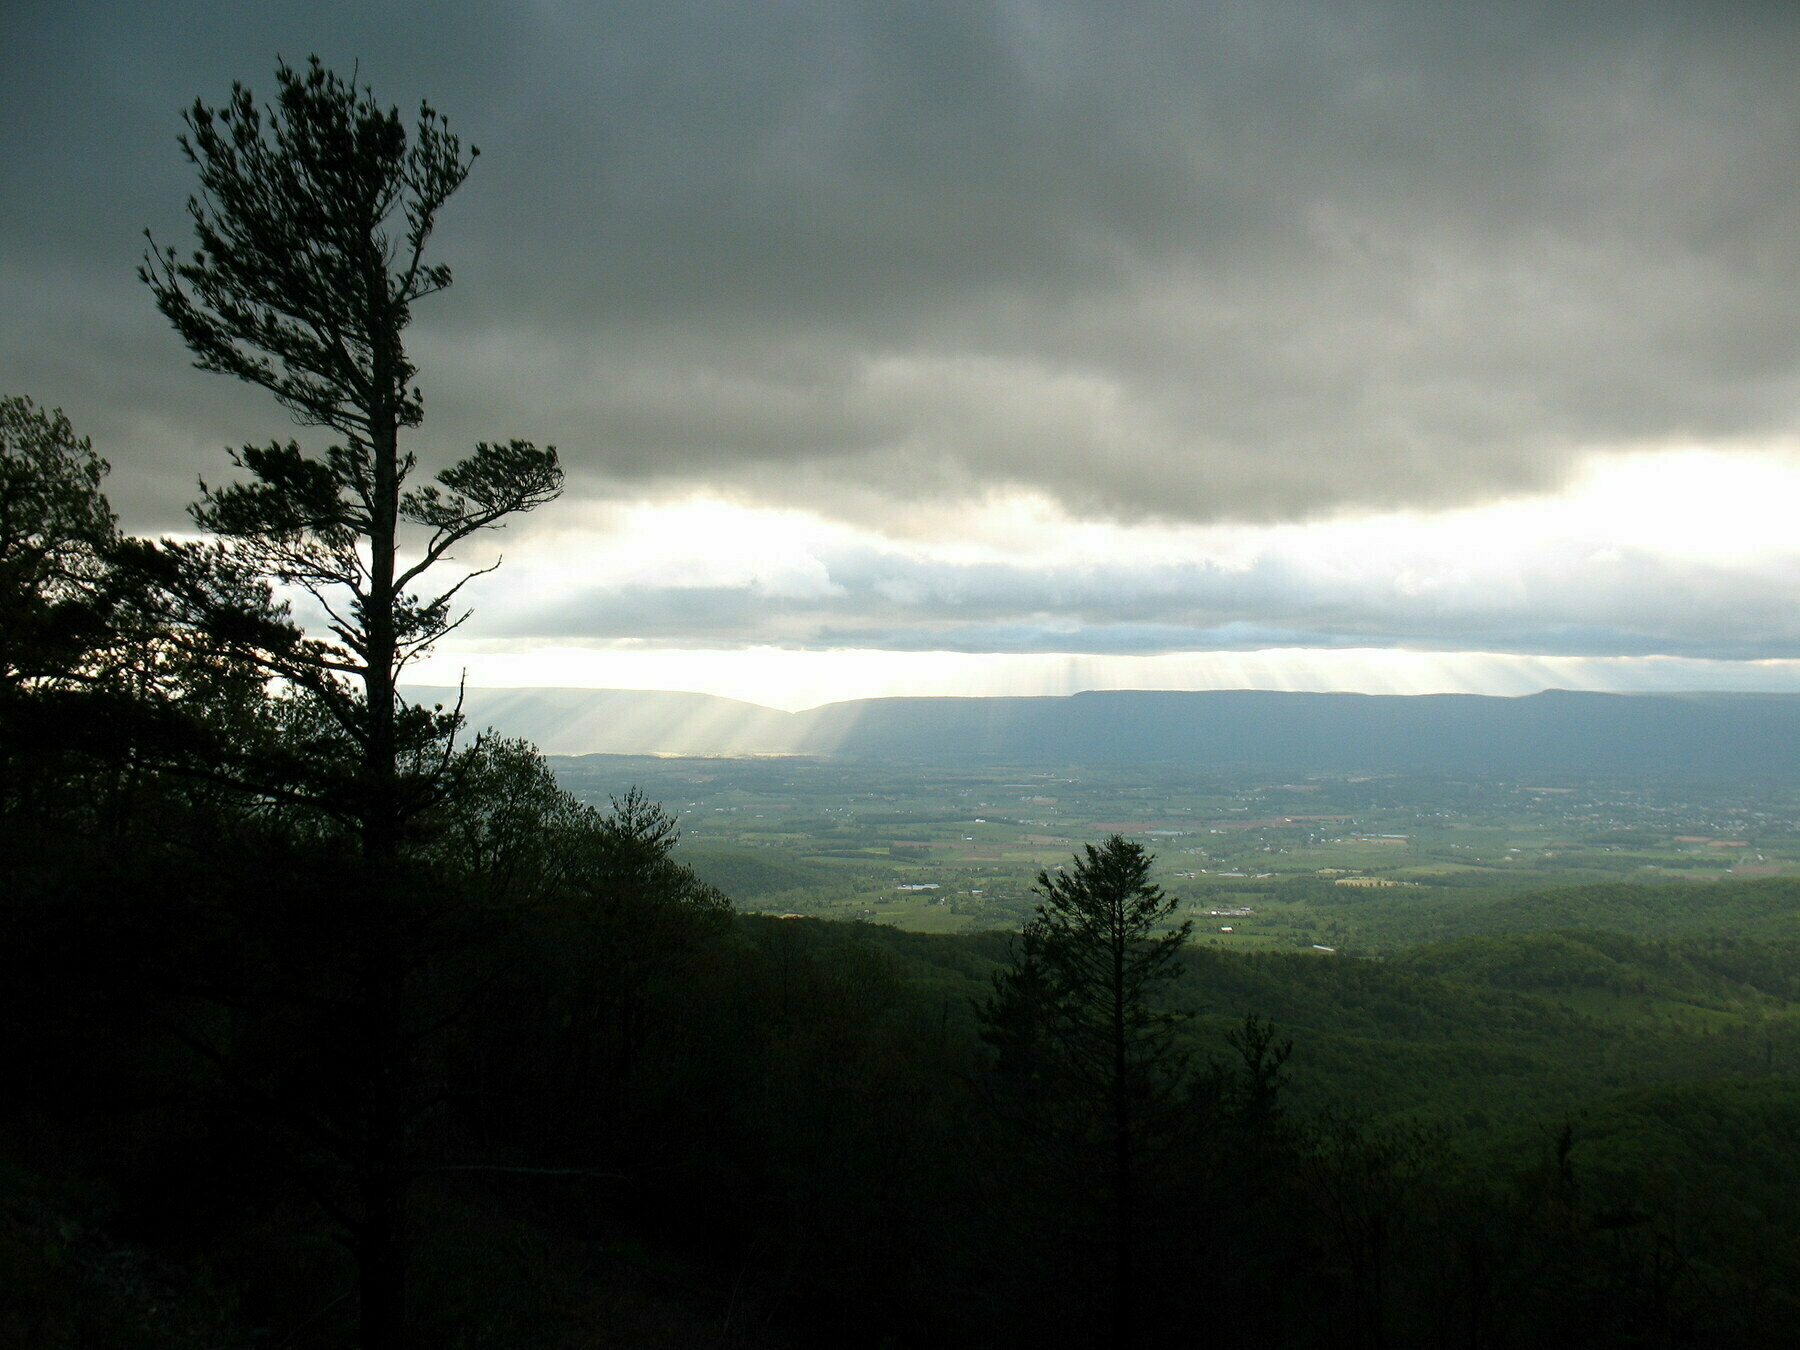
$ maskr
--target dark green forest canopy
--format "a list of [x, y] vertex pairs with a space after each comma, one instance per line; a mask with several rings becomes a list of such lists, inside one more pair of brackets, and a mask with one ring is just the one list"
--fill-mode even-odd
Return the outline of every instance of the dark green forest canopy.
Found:
[[[718, 1326], [729, 1301], [786, 1291], [762, 1332], [770, 1344], [845, 1344], [878, 1319], [898, 1344], [1014, 1343], [994, 1322], [970, 1327], [965, 1281], [978, 1278], [1017, 1333], [1086, 1315], [1015, 1266], [984, 1257], [1036, 1234], [1031, 1269], [1066, 1272], [1079, 1258], [1034, 1209], [1063, 1184], [984, 1122], [975, 1008], [1012, 952], [1013, 934], [923, 935], [880, 925], [744, 914], [714, 928], [669, 928], [629, 887], [596, 911], [550, 909], [503, 935], [504, 973], [439, 1047], [450, 1082], [470, 1091], [455, 1127], [516, 1166], [617, 1172], [629, 1182], [500, 1176], [425, 1187], [417, 1273], [429, 1329], [510, 1308], [512, 1344], [544, 1343], [556, 1307], [524, 1296], [543, 1283], [636, 1322], [641, 1338]], [[1253, 1217], [1314, 1232], [1324, 1199], [1390, 1205], [1392, 1279], [1384, 1313], [1395, 1343], [1435, 1344], [1449, 1314], [1432, 1290], [1462, 1287], [1437, 1257], [1477, 1230], [1538, 1234], [1553, 1223], [1563, 1270], [1591, 1285], [1636, 1278], [1610, 1234], [1681, 1243], [1695, 1230], [1713, 1234], [1703, 1288], [1743, 1290], [1780, 1264], [1768, 1237], [1793, 1219], [1771, 1184], [1799, 1162], [1792, 1129], [1800, 1045], [1782, 981], [1795, 966], [1792, 943], [1734, 935], [1634, 935], [1594, 929], [1470, 937], [1373, 958], [1185, 948], [1181, 976], [1161, 992], [1200, 1071], [1233, 1072], [1229, 1036], [1253, 1012], [1295, 1044], [1283, 1094], [1295, 1134], [1246, 1136], [1198, 1100], [1200, 1135], [1182, 1144], [1158, 1185], [1188, 1213], [1244, 1216], [1203, 1230], [1154, 1216], [1163, 1258], [1188, 1262], [1228, 1242], [1236, 1269], [1301, 1258], [1330, 1280], [1349, 1279], [1355, 1243], [1293, 1257]], [[68, 961], [13, 982], [15, 1057], [44, 1035], [98, 1072], [103, 1102], [75, 1093], [76, 1079], [39, 1079], [34, 1107], [63, 1137], [51, 1166], [42, 1127], [15, 1115], [6, 1124], [9, 1214], [81, 1215], [84, 1224], [253, 1294], [242, 1315], [288, 1329], [334, 1297], [334, 1266], [268, 1151], [249, 1146], [231, 1098], [185, 1067], [174, 1112], [165, 1075], [183, 1058], [150, 1021], [81, 1015], [84, 994], [172, 941], [140, 922], [120, 949], [70, 937]], [[19, 1255], [45, 1313], [68, 1325], [133, 1327], [139, 1306]], [[501, 776], [506, 813], [469, 820], [463, 838], [520, 880], [541, 863], [507, 849], [506, 819], [534, 820], [526, 778]], [[1631, 888], [1640, 927], [1692, 928], [1685, 887]], [[1510, 1306], [1547, 1319], [1568, 1310], [1524, 1268], [1502, 1277]], [[828, 879], [830, 873], [740, 858], [749, 887]], [[648, 1256], [593, 1264], [581, 1254], [597, 1232], [664, 1262], [652, 1282]], [[225, 954], [258, 929], [229, 907], [211, 910]], [[273, 1291], [225, 1255], [229, 1246], [261, 1266], [291, 1270], [292, 1292]], [[1614, 1317], [1583, 1302], [1596, 1345], [1631, 1343]], [[110, 894], [143, 913], [144, 885], [113, 871]], [[1247, 1312], [1228, 1320], [1249, 1343], [1271, 1344], [1268, 1323]], [[216, 1318], [224, 1305], [190, 1281], [176, 1298]], [[1146, 1319], [1193, 1316], [1177, 1301], [1146, 1299]], [[182, 1158], [180, 1199], [149, 1183]], [[233, 1150], [193, 1161], [195, 1128]], [[1756, 905], [1768, 886], [1716, 887]], [[1531, 1322], [1502, 1344], [1543, 1343]], [[1567, 1119], [1575, 1129], [1561, 1164], [1555, 1139]], [[1744, 1325], [1714, 1307], [1707, 1315], [1738, 1336]], [[1352, 1127], [1303, 1125], [1326, 1110]], [[1322, 1332], [1288, 1344], [1347, 1345]], [[187, 922], [167, 894], [156, 914]], [[124, 857], [163, 847], [138, 838]]]
[[1444, 918], [1439, 922], [1446, 935], [1535, 931], [1548, 928], [1594, 928], [1635, 935], [1731, 935], [1766, 938], [1800, 938], [1800, 879], [1770, 878], [1729, 884], [1684, 884], [1673, 882], [1650, 886], [1614, 883], [1536, 892]]

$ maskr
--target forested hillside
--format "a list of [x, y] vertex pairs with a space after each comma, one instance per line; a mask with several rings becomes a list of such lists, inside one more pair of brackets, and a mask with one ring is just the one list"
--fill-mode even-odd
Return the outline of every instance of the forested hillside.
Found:
[[[452, 1018], [429, 1045], [443, 1101], [422, 1139], [412, 1244], [413, 1332], [421, 1343], [547, 1344], [602, 1322], [610, 1344], [841, 1344], [877, 1328], [896, 1345], [1039, 1344], [1094, 1314], [1079, 1167], [999, 1104], [977, 1009], [1012, 951], [1010, 935], [930, 936], [859, 924], [722, 916], [703, 899], [665, 901], [616, 872], [601, 890], [487, 911], [477, 944], [444, 944], [431, 1005]], [[1157, 1006], [1184, 1013], [1189, 1093], [1147, 1178], [1140, 1325], [1164, 1335], [1202, 1315], [1221, 1344], [1351, 1345], [1346, 1308], [1395, 1344], [1440, 1345], [1478, 1319], [1495, 1345], [1530, 1345], [1576, 1315], [1595, 1344], [1681, 1344], [1695, 1325], [1717, 1330], [1717, 1344], [1781, 1344], [1793, 1216], [1776, 1181], [1793, 1165], [1800, 1028], [1784, 1003], [1754, 990], [1754, 960], [1714, 964], [1589, 934], [1495, 963], [1438, 947], [1388, 961], [1189, 951]], [[349, 1267], [329, 1200], [334, 1153], [310, 1129], [338, 1115], [330, 1021], [292, 1003], [331, 968], [330, 907], [313, 887], [275, 892], [262, 850], [241, 851], [218, 885], [201, 884], [227, 855], [214, 843], [203, 868], [173, 869], [197, 844], [172, 832], [166, 805], [153, 843], [129, 834], [79, 868], [38, 855], [8, 923], [8, 1071], [23, 1085], [5, 1115], [4, 1207], [14, 1326], [91, 1343], [192, 1346], [280, 1333], [299, 1345], [341, 1345]], [[1705, 996], [1711, 1020], [1570, 1006], [1588, 972], [1563, 960], [1570, 944], [1608, 954], [1611, 1001]], [[1267, 1019], [1293, 1051], [1254, 1110], [1258, 1066], [1243, 1059], [1245, 1012]], [[1198, 1290], [1178, 1273], [1195, 1264], [1228, 1271]], [[1470, 1308], [1472, 1269], [1493, 1282]]]
[[1542, 891], [1447, 915], [1437, 925], [1445, 935], [1521, 932], [1550, 928], [1596, 928], [1643, 936], [1734, 934], [1747, 938], [1800, 939], [1800, 883], [1783, 877], [1722, 886], [1671, 882], [1654, 887], [1617, 883]]

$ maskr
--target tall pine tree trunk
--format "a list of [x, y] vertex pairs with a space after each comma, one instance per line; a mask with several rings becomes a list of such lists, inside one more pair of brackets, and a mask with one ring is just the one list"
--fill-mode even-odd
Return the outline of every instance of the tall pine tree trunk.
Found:
[[[363, 958], [364, 1042], [368, 1073], [369, 1109], [361, 1201], [364, 1229], [358, 1249], [362, 1350], [404, 1350], [407, 1326], [408, 1215], [413, 1159], [411, 1155], [412, 1059], [406, 1024], [405, 878], [402, 874], [400, 823], [403, 815], [395, 722], [395, 673], [398, 655], [395, 623], [399, 478], [398, 416], [380, 403], [372, 409], [374, 490], [372, 496], [367, 647], [363, 677], [367, 724], [362, 769], [364, 796], [362, 838], [369, 943]], [[377, 385], [387, 377], [386, 360], [377, 356]]]
[[1124, 960], [1128, 939], [1115, 922], [1112, 938], [1111, 1003], [1111, 1187], [1113, 1204], [1111, 1330], [1115, 1350], [1132, 1350], [1135, 1340], [1133, 1285], [1134, 1273], [1135, 1212], [1134, 1143], [1130, 1079], [1132, 1070]]

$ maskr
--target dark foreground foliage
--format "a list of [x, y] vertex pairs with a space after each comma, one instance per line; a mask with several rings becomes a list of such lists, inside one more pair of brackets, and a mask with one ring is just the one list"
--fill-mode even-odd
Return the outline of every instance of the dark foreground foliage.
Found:
[[[1018, 1113], [979, 1034], [978, 1004], [1014, 956], [1008, 934], [934, 938], [851, 924], [737, 915], [666, 858], [666, 819], [637, 798], [584, 817], [517, 750], [490, 754], [483, 799], [439, 823], [413, 989], [421, 1075], [435, 1086], [419, 1142], [411, 1259], [413, 1340], [441, 1346], [1111, 1345], [1109, 1195], [1054, 1133]], [[1190, 1066], [1176, 1102], [1136, 1157], [1132, 1323], [1142, 1343], [1262, 1346], [1532, 1346], [1576, 1335], [1596, 1346], [1786, 1344], [1799, 1283], [1800, 1083], [1766, 1071], [1748, 1037], [1601, 1024], [1540, 997], [1465, 979], [1397, 964], [1189, 952], [1158, 1007], [1178, 1013]], [[0, 1123], [0, 1344], [341, 1347], [356, 1337], [337, 1132], [355, 1126], [356, 1052], [332, 1018], [331, 995], [358, 923], [333, 850], [172, 777], [151, 775], [101, 824], [89, 802], [104, 765], [64, 759], [63, 787], [7, 814], [1, 1027], [9, 1094]], [[1467, 1123], [1464, 1090], [1485, 1081], [1487, 1129]], [[1502, 985], [1520, 977], [1511, 951], [1495, 964]]]

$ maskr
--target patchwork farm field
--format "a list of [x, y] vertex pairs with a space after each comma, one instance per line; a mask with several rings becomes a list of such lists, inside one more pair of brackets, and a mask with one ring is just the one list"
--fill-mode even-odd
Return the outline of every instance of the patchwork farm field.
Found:
[[1697, 785], [1594, 778], [1525, 783], [1411, 776], [1329, 776], [1277, 782], [1246, 773], [1030, 765], [996, 769], [855, 763], [803, 758], [687, 759], [592, 755], [551, 760], [563, 786], [597, 805], [635, 785], [674, 810], [684, 831], [680, 856], [748, 911], [864, 920], [921, 932], [951, 933], [1017, 927], [1032, 913], [1035, 876], [1065, 863], [1081, 846], [1117, 832], [1138, 839], [1157, 856], [1159, 885], [1181, 899], [1198, 941], [1230, 948], [1376, 952], [1441, 935], [1456, 913], [1524, 892], [1596, 883], [1672, 884], [1800, 876], [1800, 790], [1780, 784]]

